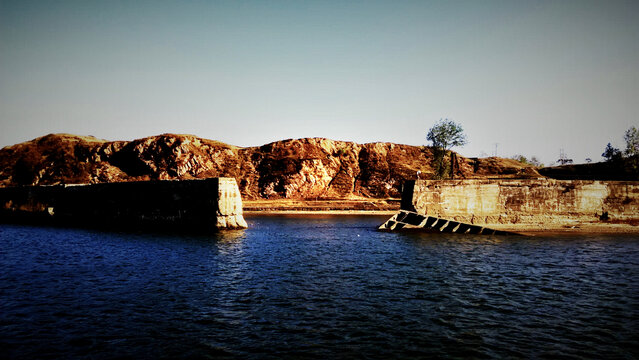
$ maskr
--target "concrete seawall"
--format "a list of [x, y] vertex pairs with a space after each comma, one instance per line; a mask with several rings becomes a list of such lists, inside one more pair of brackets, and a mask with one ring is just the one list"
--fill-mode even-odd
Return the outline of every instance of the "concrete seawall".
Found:
[[442, 181], [426, 180], [408, 181], [404, 186], [401, 209], [470, 224], [486, 225], [499, 229], [515, 229], [527, 226], [541, 228], [606, 222], [610, 223], [619, 222], [631, 223], [639, 221], [639, 182], [611, 181], [565, 181], [545, 179], [537, 180], [448, 180]]
[[0, 221], [22, 221], [36, 223], [59, 224], [73, 226], [95, 226], [107, 228], [119, 228], [172, 229], [199, 232], [220, 229], [247, 228], [247, 224], [243, 218], [241, 197], [235, 179], [231, 178], [213, 178], [200, 180], [131, 182], [85, 185], [65, 185], [0, 188]]

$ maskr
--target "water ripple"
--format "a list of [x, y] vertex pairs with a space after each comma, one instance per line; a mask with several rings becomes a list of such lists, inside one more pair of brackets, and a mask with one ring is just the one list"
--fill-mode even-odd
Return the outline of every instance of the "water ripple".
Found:
[[373, 228], [384, 219], [367, 217], [249, 217], [251, 228], [207, 237], [183, 237], [0, 225], [0, 348], [8, 358], [242, 358], [458, 358], [637, 358], [639, 319], [639, 237], [599, 236], [514, 238], [504, 237], [378, 233]]

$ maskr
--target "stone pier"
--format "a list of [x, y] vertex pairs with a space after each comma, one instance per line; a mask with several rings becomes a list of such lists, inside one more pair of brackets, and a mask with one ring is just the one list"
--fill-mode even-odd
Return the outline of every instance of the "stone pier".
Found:
[[202, 232], [226, 229], [246, 228], [247, 224], [243, 217], [242, 202], [236, 181], [232, 178], [212, 178], [199, 180], [151, 181], [77, 185], [33, 186], [0, 188], [0, 221], [36, 223], [71, 226], [95, 226], [108, 229], [167, 229], [194, 232]]
[[487, 233], [502, 231], [519, 231], [567, 228], [577, 228], [582, 225], [631, 224], [639, 222], [639, 182], [623, 181], [588, 181], [572, 180], [566, 181], [547, 179], [510, 179], [506, 180], [425, 180], [407, 181], [403, 188], [400, 212], [379, 228], [385, 230], [419, 228], [447, 232], [475, 232], [479, 228], [487, 229], [479, 233]]

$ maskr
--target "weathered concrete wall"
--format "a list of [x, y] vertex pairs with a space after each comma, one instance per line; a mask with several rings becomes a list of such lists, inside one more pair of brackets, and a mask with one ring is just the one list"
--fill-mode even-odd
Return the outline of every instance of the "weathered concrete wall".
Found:
[[130, 182], [86, 185], [30, 186], [24, 187], [0, 188], [0, 218], [8, 221], [19, 220], [78, 226], [98, 226], [110, 228], [154, 228], [161, 229], [172, 228], [184, 230], [201, 231], [230, 228], [246, 228], [247, 224], [243, 218], [241, 197], [235, 179], [231, 178], [213, 178], [200, 180]]
[[240, 191], [239, 190], [235, 178], [217, 178], [218, 183], [217, 190], [217, 197], [216, 228], [247, 228], [247, 224], [243, 217], [243, 209]]
[[568, 224], [594, 222], [600, 222], [607, 217], [608, 221], [639, 221], [639, 182], [605, 181], [566, 181], [541, 179], [539, 180], [447, 180], [443, 181], [427, 180], [410, 181], [405, 184], [402, 200], [402, 209], [471, 224]]

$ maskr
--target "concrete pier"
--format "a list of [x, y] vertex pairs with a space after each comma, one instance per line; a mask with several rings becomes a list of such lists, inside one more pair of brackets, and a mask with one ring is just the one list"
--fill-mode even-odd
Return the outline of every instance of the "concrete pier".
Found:
[[500, 225], [517, 224], [564, 224], [609, 221], [639, 221], [639, 182], [621, 181], [593, 181], [540, 179], [536, 180], [520, 179], [522, 180], [446, 180], [442, 181], [428, 180], [409, 181], [405, 184], [402, 196], [402, 209], [472, 224]]
[[468, 233], [476, 231], [477, 227], [484, 229], [479, 234], [503, 231], [520, 231], [565, 228], [575, 228], [585, 225], [632, 224], [639, 221], [639, 182], [621, 181], [585, 181], [575, 180], [565, 181], [546, 179], [510, 179], [506, 180], [419, 180], [407, 181], [403, 188], [400, 212], [379, 228], [383, 230], [393, 230], [417, 228], [446, 232]]
[[94, 226], [110, 229], [130, 228], [135, 229], [173, 229], [181, 231], [203, 232], [224, 229], [246, 228], [247, 225], [243, 217], [241, 197], [235, 178], [211, 178], [198, 180], [129, 182], [83, 185], [28, 186], [20, 187], [0, 188], [0, 220], [6, 222], [23, 222], [73, 226]]

